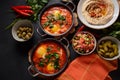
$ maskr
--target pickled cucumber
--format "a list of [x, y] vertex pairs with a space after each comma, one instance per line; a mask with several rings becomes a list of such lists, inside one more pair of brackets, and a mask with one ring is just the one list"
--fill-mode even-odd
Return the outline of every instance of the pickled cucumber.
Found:
[[113, 58], [113, 57], [118, 55], [118, 48], [117, 44], [110, 40], [103, 40], [105, 41], [101, 41], [101, 42], [98, 46], [98, 54], [99, 54], [104, 57], [109, 58]]

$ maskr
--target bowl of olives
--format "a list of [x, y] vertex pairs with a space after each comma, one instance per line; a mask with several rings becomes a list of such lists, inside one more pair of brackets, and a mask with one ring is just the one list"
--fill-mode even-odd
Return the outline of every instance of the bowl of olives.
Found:
[[106, 37], [102, 37], [98, 42], [97, 51], [99, 56], [106, 60], [114, 60], [119, 58], [120, 56], [120, 41], [118, 39], [111, 36], [104, 36]]
[[32, 21], [26, 20], [20, 20], [16, 22], [12, 28], [12, 35], [15, 40], [21, 42], [27, 41], [32, 38], [32, 37], [34, 33], [34, 27], [32, 23], [30, 22]]

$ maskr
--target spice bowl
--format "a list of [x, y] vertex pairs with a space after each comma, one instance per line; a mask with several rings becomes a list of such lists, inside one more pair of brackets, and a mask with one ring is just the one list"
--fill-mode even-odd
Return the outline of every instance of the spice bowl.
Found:
[[34, 27], [32, 23], [30, 23], [32, 22], [26, 19], [24, 20], [19, 20], [16, 22], [12, 28], [12, 35], [15, 40], [19, 42], [23, 42], [27, 41], [32, 38], [32, 37], [34, 33]]
[[75, 52], [81, 55], [89, 55], [90, 54], [95, 50], [96, 46], [96, 37], [95, 39], [94, 34], [93, 36], [90, 32], [86, 31], [79, 31], [81, 32], [77, 32], [72, 39], [72, 46]]

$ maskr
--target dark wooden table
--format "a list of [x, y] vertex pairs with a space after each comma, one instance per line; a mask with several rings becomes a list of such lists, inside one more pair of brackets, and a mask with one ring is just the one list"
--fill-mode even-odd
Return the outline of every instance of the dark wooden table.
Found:
[[[13, 20], [14, 17], [15, 19], [15, 15], [14, 14], [10, 12], [11, 6], [16, 5], [21, 5], [25, 4], [25, 0], [1, 0], [0, 5], [0, 80], [40, 80], [36, 78], [34, 78], [31, 76], [29, 74], [27, 70], [28, 66], [30, 65], [28, 61], [28, 52], [39, 40], [44, 39], [38, 35], [36, 31], [35, 32], [35, 33], [32, 39], [24, 43], [21, 43], [14, 40], [11, 34], [11, 29], [7, 30], [5, 30], [5, 27], [10, 24]], [[120, 76], [119, 78], [120, 72], [120, 63], [119, 61], [119, 66], [117, 70], [110, 73], [111, 77], [112, 75], [113, 80], [120, 80]], [[71, 53], [75, 53], [73, 54], [71, 54], [71, 60], [72, 60], [77, 56], [78, 56], [72, 49], [70, 45], [69, 49], [70, 48]], [[78, 0], [74, 0], [74, 2], [77, 6], [77, 3], [80, 1]], [[39, 27], [37, 23], [36, 25], [34, 22], [35, 29], [35, 31], [37, 27]], [[81, 22], [79, 25], [80, 26]]]

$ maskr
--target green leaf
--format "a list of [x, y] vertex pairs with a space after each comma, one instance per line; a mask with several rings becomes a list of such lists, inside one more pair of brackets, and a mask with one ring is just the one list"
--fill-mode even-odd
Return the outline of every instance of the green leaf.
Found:
[[48, 21], [44, 23], [43, 26], [44, 27], [49, 26], [50, 22]]
[[48, 0], [41, 0], [41, 2], [46, 3], [48, 3]]
[[60, 69], [59, 63], [59, 59], [56, 59], [54, 62], [54, 68], [56, 69]]
[[40, 61], [39, 66], [44, 67], [44, 62], [42, 61]]
[[55, 52], [56, 53], [53, 53], [54, 56], [57, 60], [59, 58], [59, 54]]
[[47, 52], [50, 52], [52, 49], [52, 47], [48, 46], [47, 48]]
[[38, 16], [39, 12], [45, 5], [46, 4], [48, 3], [48, 0], [27, 0], [27, 4], [32, 7], [33, 12], [34, 10], [34, 15], [31, 16], [31, 18], [28, 18], [33, 21], [37, 21], [38, 20]]
[[21, 19], [15, 19], [12, 23], [5, 28], [5, 30], [9, 29], [10, 28], [19, 20]]

